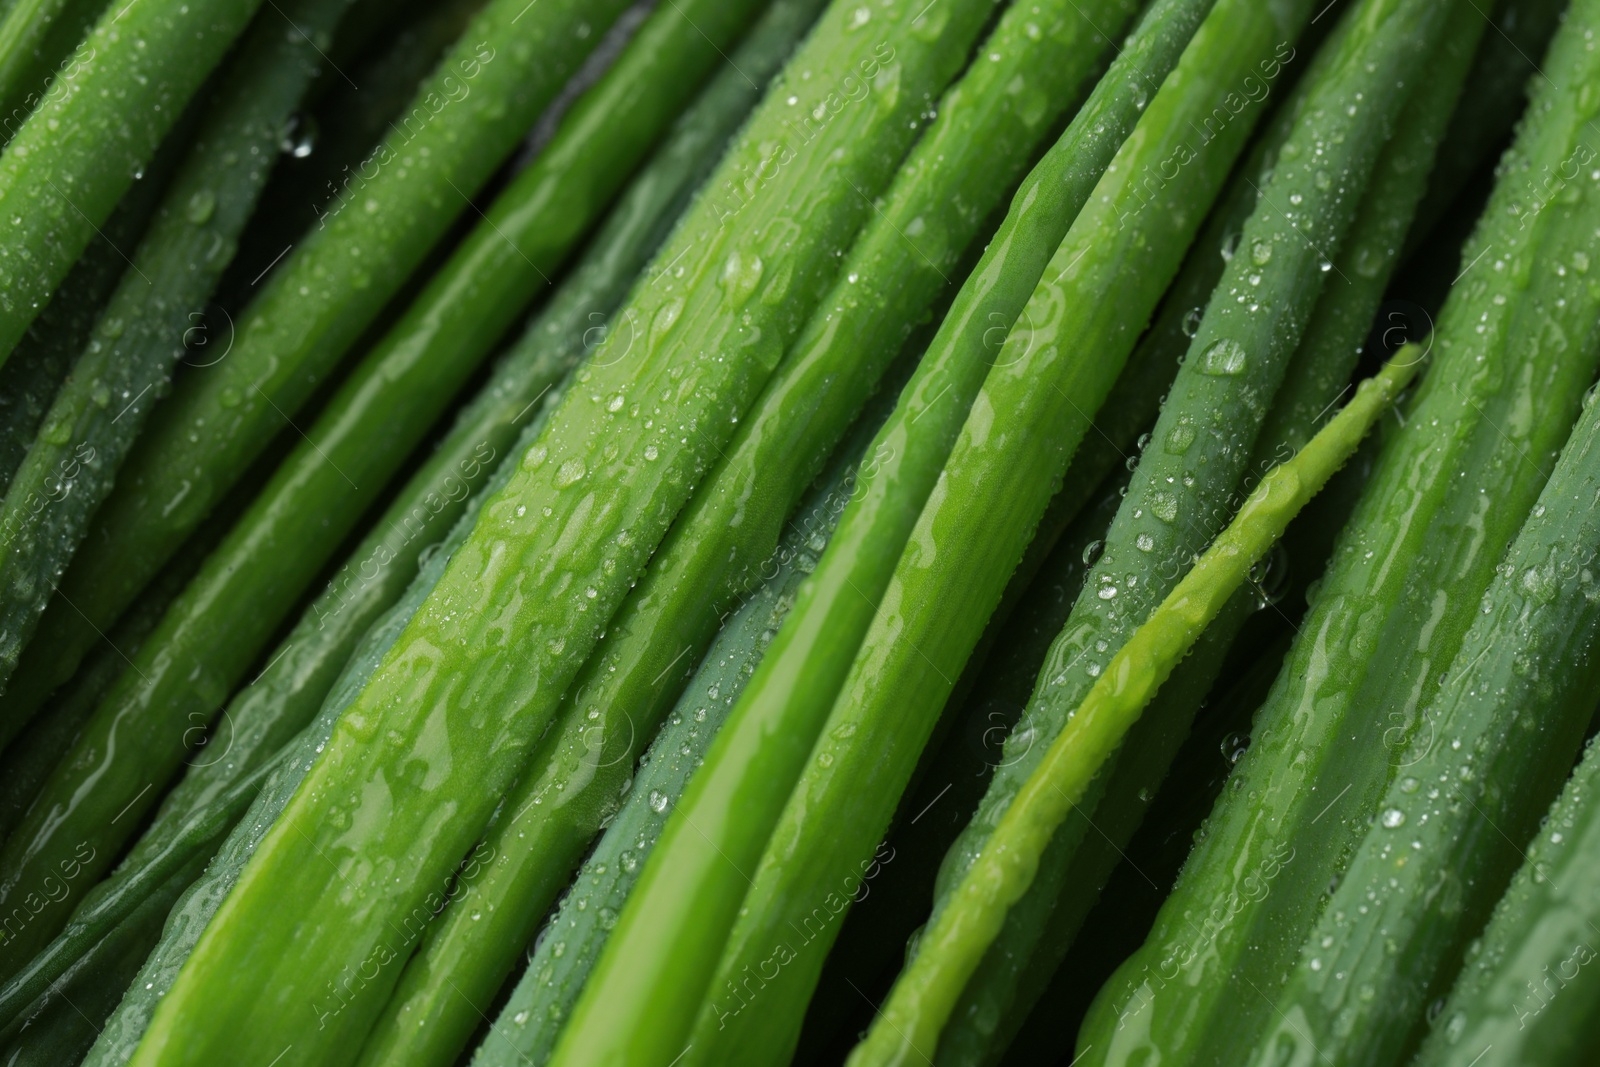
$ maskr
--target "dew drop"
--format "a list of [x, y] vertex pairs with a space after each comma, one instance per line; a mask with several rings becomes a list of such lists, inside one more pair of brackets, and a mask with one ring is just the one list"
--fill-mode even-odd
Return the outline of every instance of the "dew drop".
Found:
[[1183, 418], [1169, 430], [1164, 440], [1164, 450], [1170, 454], [1177, 455], [1183, 455], [1193, 443], [1196, 437], [1196, 433], [1194, 428], [1187, 418]]
[[585, 462], [580, 458], [574, 457], [563, 462], [558, 468], [553, 480], [554, 488], [561, 489], [570, 486], [581, 480], [587, 472]]
[[195, 225], [203, 225], [211, 218], [215, 210], [216, 200], [214, 193], [208, 189], [201, 189], [195, 191], [191, 196], [185, 208], [185, 216], [189, 222]]
[[649, 339], [651, 348], [656, 348], [676, 323], [684, 310], [685, 302], [682, 297], [676, 297], [664, 303], [651, 320]]
[[318, 130], [317, 123], [311, 115], [297, 114], [290, 117], [280, 141], [280, 150], [293, 158], [300, 159], [309, 157], [314, 152]]
[[1204, 373], [1216, 376], [1234, 376], [1243, 372], [1248, 362], [1248, 357], [1243, 347], [1237, 342], [1230, 339], [1222, 339], [1215, 342], [1207, 348], [1202, 356], [1201, 368]]
[[1185, 336], [1192, 338], [1198, 333], [1203, 317], [1203, 309], [1199, 307], [1193, 307], [1187, 312], [1182, 320], [1181, 327]]
[[760, 284], [764, 266], [760, 256], [751, 253], [734, 250], [725, 261], [720, 281], [735, 306], [745, 303]]

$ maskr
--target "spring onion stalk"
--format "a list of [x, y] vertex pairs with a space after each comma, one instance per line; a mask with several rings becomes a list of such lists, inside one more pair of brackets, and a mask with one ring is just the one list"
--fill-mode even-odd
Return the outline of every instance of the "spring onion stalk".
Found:
[[[735, 805], [743, 818], [728, 824], [719, 813], [712, 822], [722, 840], [714, 848], [688, 843], [677, 815], [656, 858], [687, 867], [662, 876], [653, 859], [570, 1024], [556, 1061], [587, 1062], [611, 1041], [624, 1040], [667, 1063], [681, 1052], [684, 1021], [659, 1003], [664, 994], [686, 1004], [702, 993], [685, 980], [689, 964], [708, 970], [721, 937], [706, 916], [732, 917], [740, 887], [725, 882], [721, 853], [758, 851], [781, 799], [781, 783], [795, 774], [793, 747], [804, 744], [809, 731], [807, 703], [814, 705], [843, 670], [820, 652], [852, 647], [870, 615], [872, 590], [882, 588], [871, 561], [888, 551], [859, 552], [875, 530], [886, 544], [902, 539], [962, 418], [972, 392], [994, 350], [984, 348], [984, 331], [962, 328], [975, 322], [1011, 322], [1050, 253], [1051, 231], [1063, 232], [1148, 95], [1148, 63], [1164, 71], [1182, 47], [1199, 12], [1165, 8], [1137, 33], [1128, 64], [1117, 66], [1017, 196], [1011, 214], [965, 287], [870, 455], [865, 489], [846, 513], [833, 548], [799, 595], [820, 617], [833, 611], [828, 624], [811, 627], [797, 640], [792, 619], [768, 655], [678, 812], [703, 801], [705, 782], [728, 779], [709, 791], [753, 789]], [[774, 717], [748, 712], [778, 692], [795, 696], [797, 706]], [[609, 1026], [600, 1017], [620, 1009], [629, 1020], [649, 1018], [650, 1030]], [[766, 736], [776, 741], [762, 758], [747, 763], [743, 757]], [[785, 1011], [785, 1025], [798, 1027], [800, 1004]], [[692, 924], [677, 921], [691, 900], [697, 914]], [[907, 396], [921, 396], [923, 401], [907, 411]], [[636, 937], [642, 944], [638, 953], [626, 944]], [[1036, 208], [1039, 228], [1027, 225]], [[627, 989], [610, 992], [610, 980]], [[781, 1055], [781, 1041], [767, 1051]], [[723, 809], [721, 796], [709, 803]]]
[[[1343, 393], [1396, 263], [1408, 224], [1427, 183], [1432, 158], [1485, 25], [1478, 19], [1454, 19], [1442, 31], [1431, 77], [1417, 88], [1378, 159], [1362, 202], [1339, 248], [1313, 237], [1335, 267], [1303, 325], [1303, 341], [1291, 356], [1283, 354], [1283, 382], [1266, 414], [1241, 414], [1225, 420], [1230, 433], [1241, 434], [1254, 422], [1260, 427], [1250, 454], [1226, 492], [1242, 495], [1272, 466], [1299, 451]], [[1064, 956], [1070, 941], [1043, 931], [1076, 933], [1070, 915], [1086, 911], [1116, 856], [1099, 847], [1104, 838], [1124, 846], [1162, 780], [1238, 632], [1261, 606], [1260, 592], [1247, 588], [1226, 609], [1134, 730], [1134, 736], [1070, 826], [1054, 838], [1025, 901], [1012, 910], [1000, 939], [967, 989], [941, 1047], [950, 1062], [982, 1062], [989, 1045], [990, 1023], [1016, 1010], [1011, 998], [1026, 968], [1048, 974]], [[1067, 623], [1051, 664], [1079, 662], [1086, 674], [1070, 682], [1059, 665], [1042, 674], [1029, 722], [1052, 736], [1105, 660], [1098, 643], [1114, 649], [1144, 614], [1139, 608], [1110, 611], [1098, 594], [1111, 574], [1126, 596], [1142, 589], [1144, 599], [1171, 586], [1172, 561], [1185, 559], [1200, 548], [1191, 542], [1162, 558], [1160, 535], [1126, 518], [1112, 527], [1074, 622]], [[1212, 395], [1193, 408], [1185, 406], [1201, 396], [1179, 387], [1170, 397], [1140, 463], [1152, 469], [1131, 488], [1123, 509], [1132, 516], [1156, 510], [1162, 497], [1175, 497], [1179, 514], [1204, 515], [1229, 510], [1223, 499], [1198, 494], [1222, 465], [1188, 450], [1175, 462], [1168, 444], [1223, 401]], [[1038, 745], [1019, 747], [942, 873], [941, 886], [951, 888], [1038, 758]], [[1259, 223], [1247, 223], [1234, 255], [1247, 280], [1280, 268], [1260, 262]], [[1300, 86], [1311, 94], [1296, 128], [1312, 125], [1334, 74], [1317, 72]], [[1300, 196], [1308, 211], [1317, 202], [1315, 177], [1301, 194], [1267, 183], [1258, 212]], [[1083, 846], [1098, 858], [1098, 875], [1072, 858]], [[1198, 359], [1207, 335], [1203, 319], [1188, 359]], [[1287, 164], [1279, 163], [1277, 181], [1289, 177]], [[1085, 620], [1101, 621], [1095, 630], [1080, 629]], [[1289, 153], [1304, 150], [1291, 139]], [[1315, 258], [1304, 269], [1321, 270]]]
[[[1005, 17], [982, 49], [990, 58], [951, 88], [931, 125], [843, 264], [840, 276], [795, 343], [718, 466], [695, 496], [571, 689], [576, 695], [506, 802], [516, 816], [496, 826], [486, 843], [498, 861], [429, 931], [381, 1027], [394, 1036], [368, 1044], [369, 1058], [394, 1056], [403, 1041], [411, 1054], [474, 1026], [472, 1005], [488, 1001], [512, 962], [513, 954], [609, 812], [639, 747], [670, 707], [683, 678], [674, 668], [701, 655], [724, 615], [758, 578], [757, 570], [777, 547], [782, 522], [919, 317], [923, 315], [977, 226], [1053, 125], [1052, 114], [1037, 107], [1043, 97], [1059, 101], [1093, 70], [1103, 46], [1079, 9], [1058, 2], [1029, 8], [1028, 19]], [[1018, 79], [1027, 70], [1039, 97], [1018, 92]], [[599, 768], [592, 767], [596, 736], [609, 745]], [[916, 232], [928, 245], [909, 243], [907, 232]]]
[[126, 668], [125, 655], [133, 655], [224, 533], [239, 508], [229, 506], [229, 501], [199, 528], [184, 548], [148, 587], [145, 593], [108, 634], [105, 642], [90, 654], [72, 680], [53, 696], [42, 713], [0, 753], [0, 845], [5, 841], [67, 753], [106, 692]]
[[[278, 749], [276, 770], [268, 776], [252, 805], [232, 829], [204, 873], [174, 906], [162, 935], [85, 1060], [86, 1067], [119, 1067], [131, 1060], [155, 1012], [221, 904], [236, 885], [243, 868], [325, 748], [336, 722], [366, 683], [411, 616], [431, 592], [448, 563], [473, 528], [484, 502], [502, 489], [514, 470], [512, 461], [496, 464], [482, 488], [472, 496], [443, 539], [419, 560], [419, 568], [399, 599], [366, 630], [310, 722]], [[521, 429], [517, 444], [528, 444], [542, 430], [558, 392], [552, 392]]]
[[[124, 462], [115, 488], [101, 506], [6, 690], [5, 718], [23, 722], [75, 668], [83, 653], [114, 620], [272, 439], [295, 432], [286, 426], [392, 298], [512, 150], [628, 0], [614, 0], [492, 0], [423, 82], [405, 113], [392, 121], [384, 141], [340, 182], [340, 195], [257, 285], [251, 304], [216, 341], [228, 355], [181, 381]], [[151, 10], [150, 0], [139, 0], [133, 12]]]
[[1483, 932], [1468, 951], [1466, 962], [1413, 1063], [1418, 1067], [1498, 1067], [1502, 1064], [1539, 1064], [1545, 1067], [1579, 1067], [1592, 1059], [1600, 999], [1600, 972], [1593, 968], [1600, 917], [1591, 888], [1600, 874], [1600, 819], [1595, 798], [1600, 789], [1600, 744], [1593, 741], [1523, 855], [1521, 865]]
[[1250, 495], [1226, 529], [1112, 659], [1015, 798], [947, 906], [931, 926], [869, 1034], [847, 1062], [853, 1067], [921, 1062], [936, 1048], [939, 1031], [962, 988], [1000, 929], [1007, 909], [1023, 895], [1045, 847], [1158, 689], [1297, 514], [1354, 452], [1367, 432], [1415, 375], [1424, 353], [1408, 345], [1376, 376], [1360, 385], [1350, 403], [1293, 458], [1270, 472]]
[[206, 858], [248, 805], [277, 763], [273, 760], [240, 779], [208, 808], [195, 814], [148, 863], [141, 864], [95, 886], [67, 928], [0, 989], [0, 1031], [10, 1024], [35, 998], [43, 995], [77, 960], [131, 914], [151, 894], [179, 872]]
[[1534, 507], [1500, 567], [1446, 677], [1400, 757], [1401, 771], [1374, 808], [1369, 829], [1311, 931], [1278, 998], [1285, 1015], [1262, 1032], [1252, 1062], [1261, 1066], [1308, 1055], [1339, 1065], [1400, 1063], [1429, 1004], [1442, 993], [1471, 935], [1477, 932], [1520, 859], [1520, 844], [1533, 835], [1563, 773], [1577, 757], [1594, 703], [1596, 672], [1592, 649], [1600, 628], [1600, 588], [1595, 565], [1600, 553], [1600, 411], [1594, 394]]
[[63, 1064], [80, 1062], [95, 1040], [99, 1029], [117, 1005], [122, 988], [137, 970], [159, 936], [166, 915], [176, 899], [204, 868], [206, 857], [203, 853], [144, 895], [135, 908], [84, 953], [27, 1010], [21, 1030], [9, 1045], [0, 1046], [0, 1056], [9, 1067], [58, 1067]]
[[1273, 1025], [1272, 998], [1320, 913], [1330, 884], [1366, 830], [1366, 816], [1396, 773], [1394, 756], [1414, 729], [1476, 613], [1478, 600], [1545, 480], [1541, 462], [1563, 442], [1596, 366], [1596, 294], [1568, 263], [1587, 263], [1586, 242], [1600, 221], [1594, 196], [1527, 200], [1523, 177], [1549, 165], [1589, 180], [1579, 161], [1594, 156], [1587, 85], [1595, 61], [1582, 42], [1589, 14], [1578, 6], [1558, 33], [1535, 98], [1477, 231], [1463, 253], [1463, 269], [1434, 332], [1438, 354], [1401, 427], [1387, 442], [1254, 732], [1252, 744], [1216, 806], [1148, 940], [1103, 989], [1079, 1039], [1089, 1064], [1154, 1054], [1171, 1063], [1242, 1061], [1261, 1026]]
[[0, 365], [6, 359], [130, 186], [137, 180], [190, 99], [255, 13], [260, 0], [142, 0], [109, 5], [92, 31], [53, 80], [50, 88], [0, 156], [0, 216], [10, 220], [0, 241]]
[[[0, 530], [29, 521], [56, 501], [47, 496], [21, 489], [12, 497], [9, 488], [31, 449], [37, 445], [49, 411], [91, 335], [98, 318], [127, 267], [122, 249], [136, 247], [159, 204], [167, 181], [193, 126], [182, 121], [141, 178], [130, 190], [63, 281], [58, 300], [52, 300], [24, 334], [13, 355], [0, 370], [0, 495], [7, 501], [0, 510]], [[57, 472], [73, 475], [91, 453], [87, 448], [62, 458], [65, 465]]]
[[[227, 747], [223, 757], [198, 755], [131, 856], [138, 857], [173, 823], [297, 733], [313, 717], [361, 635], [396, 601], [416, 574], [421, 555], [448, 532], [527, 422], [588, 348], [603, 341], [603, 320], [621, 301], [754, 101], [755, 91], [730, 67], [679, 122], [654, 159], [635, 179], [579, 263], [498, 366], [478, 396], [461, 410], [449, 435], [391, 503], [330, 584], [306, 610], [291, 633], [269, 657], [269, 666], [230, 702], [210, 744]], [[780, 30], [789, 46], [804, 29], [808, 0], [791, 0], [781, 6], [790, 12]], [[760, 76], [763, 69], [743, 48], [734, 56], [746, 76]]]
[[[869, 411], [841, 448], [841, 455], [791, 523], [774, 559], [775, 573], [739, 607], [720, 631], [643, 758], [620, 807], [531, 949], [527, 969], [473, 1058], [474, 1067], [527, 1067], [548, 1062], [561, 1026], [581, 990], [670, 811], [791, 607], [795, 589], [809, 572], [837, 522], [841, 502], [851, 491], [862, 450], [886, 411]], [[603, 749], [595, 747], [593, 759], [604, 759]], [[369, 1044], [367, 1060], [379, 1062]]]
[[[100, 865], [120, 848], [141, 814], [179, 767], [196, 724], [204, 724], [244, 675], [301, 593], [370, 503], [544, 278], [539, 262], [552, 269], [676, 112], [676, 106], [720, 58], [715, 42], [736, 33], [753, 2], [688, 1], [660, 9], [632, 40], [621, 59], [569, 114], [555, 142], [503, 195], [402, 318], [362, 361], [142, 648], [0, 858], [0, 907], [82, 843], [90, 843]], [[58, 926], [40, 917], [21, 936], [0, 942], [0, 974]], [[249, 613], [232, 610], [239, 602], [253, 605]]]
[[106, 0], [18, 0], [0, 19], [0, 126], [5, 128], [0, 143], [8, 138], [37, 104], [62, 60], [79, 45], [87, 29], [96, 22], [107, 5]]
[[[1105, 380], [1073, 368], [1054, 381], [1038, 366], [1027, 377], [997, 366], [897, 568], [895, 582], [769, 845], [719, 967], [716, 989], [739, 987], [742, 975], [767, 972], [761, 962], [786, 944], [841, 874], [884, 830], [923, 741], [1002, 586], [1063, 467], [1056, 438], [1042, 426], [1065, 415], [1081, 434], [1083, 410], [1104, 396]], [[1364, 184], [1407, 96], [1391, 90], [1382, 106], [1347, 107], [1394, 83], [1416, 48], [1431, 48], [1443, 20], [1437, 6], [1381, 3], [1353, 8], [1320, 84], [1313, 89], [1240, 243], [1259, 252], [1230, 262], [1154, 432], [1168, 447], [1147, 451], [1108, 545], [1080, 600], [1097, 616], [1141, 617], [1143, 597], [1162, 592], [1191, 547], [1167, 557], [1171, 544], [1204, 539], [1222, 516], [1248, 455], [1247, 447], [1317, 298], [1325, 255], [1335, 251], [1357, 208], [1351, 194]], [[1100, 665], [1102, 644], [1115, 646], [1107, 629], [1085, 626], [1081, 615], [1068, 625], [1070, 655], [1052, 659], [1046, 677], [1072, 680]], [[718, 1041], [713, 1031], [726, 1023], [744, 1057], [775, 1012], [739, 1010], [735, 1026], [725, 1000], [702, 1016], [695, 1043]], [[757, 997], [807, 981], [816, 971], [791, 963]], [[1192, 491], [1209, 510], [1197, 533], [1178, 521]], [[1050, 327], [1076, 334], [1083, 329], [1069, 314]], [[1146, 557], [1173, 561], [1170, 571], [1145, 571]], [[1337, 134], [1313, 130], [1314, 117], [1340, 127]], [[996, 496], [1015, 506], [1003, 516], [994, 512]], [[990, 504], [983, 509], [965, 506], [979, 491]], [[1287, 219], [1273, 207], [1275, 199], [1295, 212]], [[835, 919], [821, 933], [830, 941], [838, 927]], [[1005, 430], [990, 432], [989, 413]], [[1091, 667], [1072, 665], [1080, 654]], [[1027, 348], [1013, 350], [1027, 364]]]
[[[504, 489], [486, 505], [472, 534], [335, 730], [326, 751], [261, 845], [159, 1007], [133, 1063], [208, 1063], [245, 1046], [267, 1063], [281, 1053], [285, 1064], [352, 1055], [393, 986], [421, 926], [401, 921], [430, 914], [427, 898], [449, 884], [586, 657], [710, 461], [727, 440], [839, 269], [835, 252], [858, 231], [915, 134], [910, 122], [956, 73], [990, 12], [985, 0], [945, 0], [922, 22], [909, 2], [872, 9], [873, 32], [860, 32], [857, 8], [831, 7], [754, 115], [712, 181], [752, 179], [737, 206], [701, 197], [656, 260], [667, 267], [639, 286], [617, 319], [641, 327], [633, 342], [589, 361]], [[424, 762], [438, 771], [389, 796], [384, 817], [349, 821], [365, 781], [411, 781]], [[350, 1003], [314, 1032], [302, 1025], [313, 1001], [326, 1004], [331, 982], [364, 970], [373, 977], [338, 987]], [[277, 960], [257, 991], [211, 977], [236, 971], [239, 958]], [[459, 670], [414, 672], [440, 648], [459, 650]], [[807, 141], [789, 122], [814, 114]], [[444, 746], [420, 764], [415, 744]], [[371, 890], [352, 893], [352, 877]]]
[[[245, 35], [147, 232], [73, 366], [72, 375], [52, 402], [42, 430], [8, 491], [20, 501], [46, 500], [50, 503], [0, 525], [0, 686], [9, 675], [99, 505], [109, 493], [123, 460], [168, 381], [182, 345], [227, 263], [266, 179], [285, 125], [320, 66], [319, 44], [327, 45], [348, 0], [298, 0], [255, 24]], [[8, 715], [0, 727], [0, 740], [20, 723]], [[115, 252], [117, 267], [125, 266], [121, 250]], [[279, 24], [290, 18], [292, 31]]]

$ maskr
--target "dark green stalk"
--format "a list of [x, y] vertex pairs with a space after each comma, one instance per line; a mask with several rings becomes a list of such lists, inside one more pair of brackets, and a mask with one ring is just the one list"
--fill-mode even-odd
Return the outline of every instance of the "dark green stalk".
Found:
[[1004, 923], [1006, 911], [1024, 895], [1045, 847], [1158, 689], [1308, 500], [1314, 497], [1357, 448], [1365, 435], [1411, 380], [1425, 356], [1407, 346], [1375, 377], [1361, 384], [1349, 404], [1294, 457], [1268, 474], [1244, 502], [1234, 519], [1117, 653], [1048, 749], [945, 908], [934, 920], [868, 1035], [846, 1062], [852, 1067], [912, 1063], [914, 1055], [925, 1061], [951, 1008]]
[[115, 1009], [124, 986], [132, 978], [159, 937], [165, 919], [174, 902], [203, 870], [210, 853], [203, 851], [146, 895], [119, 923], [94, 944], [30, 1005], [24, 1018], [26, 1027], [0, 1052], [0, 1061], [11, 1067], [59, 1067], [80, 1062], [95, 1040], [103, 1023]]
[[1459, 105], [1439, 149], [1437, 165], [1404, 248], [1412, 253], [1454, 206], [1465, 185], [1503, 144], [1526, 108], [1530, 88], [1539, 77], [1534, 57], [1543, 57], [1569, 0], [1475, 0], [1468, 15], [1491, 23], [1466, 80]]
[[4, 843], [70, 749], [106, 692], [126, 668], [128, 660], [137, 650], [222, 536], [237, 509], [225, 505], [199, 529], [111, 631], [101, 646], [92, 651], [73, 678], [53, 696], [42, 713], [0, 753], [0, 846]]
[[[0, 533], [0, 684], [4, 685], [97, 510], [112, 489], [124, 459], [160, 396], [167, 392], [172, 370], [234, 248], [268, 175], [283, 128], [321, 64], [316, 41], [328, 42], [348, 0], [298, 0], [257, 23], [247, 34], [220, 85], [142, 243], [90, 335], [72, 338], [88, 345], [75, 355], [72, 373], [52, 403], [42, 431], [13, 480]], [[0, 744], [23, 725], [15, 716], [0, 719]], [[209, 364], [226, 357], [201, 348], [197, 361]], [[283, 17], [293, 19], [297, 30], [285, 31]]]
[[[217, 287], [216, 304], [235, 310], [246, 305], [262, 274], [275, 264], [286, 248], [300, 240], [339, 195], [339, 186], [387, 135], [422, 83], [485, 5], [485, 0], [450, 0], [433, 5], [400, 31], [381, 53], [348, 69], [353, 86], [331, 72], [317, 79], [323, 95], [293, 118], [282, 142], [283, 149], [251, 222], [241, 234], [239, 250]], [[335, 36], [335, 48], [349, 30], [360, 0], [353, 0], [352, 9], [341, 22], [342, 33]], [[392, 7], [393, 0], [379, 0], [384, 8]]]
[[46, 91], [58, 65], [79, 45], [89, 27], [97, 21], [107, 4], [107, 0], [17, 0], [0, 20], [0, 116], [11, 116], [13, 121], [0, 120], [7, 128], [0, 144], [8, 138]]
[[260, 0], [143, 0], [109, 6], [0, 157], [0, 217], [7, 220], [0, 243], [0, 365], [7, 357], [127, 190], [141, 174], [193, 95], [254, 14]]
[[1600, 945], [1600, 911], [1593, 888], [1600, 879], [1600, 802], [1600, 742], [1593, 741], [1529, 845], [1509, 888], [1497, 904], [1488, 925], [1467, 951], [1466, 962], [1412, 1065], [1422, 1067], [1510, 1067], [1532, 1063], [1545, 1067], [1579, 1067], [1591, 1063], [1600, 1031], [1600, 968], [1593, 967]]
[[[158, 797], [150, 786], [164, 787], [182, 761], [196, 725], [210, 721], [323, 565], [532, 294], [565, 255], [714, 63], [721, 63], [717, 45], [737, 33], [755, 0], [684, 0], [656, 12], [601, 82], [569, 113], [556, 142], [510, 187], [403, 317], [348, 378], [298, 446], [172, 608], [101, 706], [63, 767], [0, 858], [0, 907], [5, 907], [79, 842], [90, 842], [101, 865], [115, 853]], [[15, 965], [50, 925], [37, 921], [18, 942], [0, 942], [0, 975]], [[457, 472], [468, 476], [483, 463], [479, 441]]]
[[269, 442], [287, 431], [286, 425], [331, 372], [513, 149], [628, 0], [542, 0], [530, 9], [525, 0], [492, 0], [419, 88], [407, 113], [393, 122], [383, 143], [342, 181], [340, 196], [264, 280], [254, 300], [236, 319], [227, 358], [183, 379], [124, 463], [114, 490], [101, 506], [6, 693], [6, 717], [25, 720], [53, 688], [70, 676], [83, 652], [116, 617]]
[[1504, 559], [1442, 684], [1399, 758], [1399, 774], [1370, 812], [1369, 828], [1297, 956], [1278, 1001], [1295, 1025], [1276, 1019], [1261, 1031], [1251, 1062], [1262, 1067], [1322, 1050], [1320, 1058], [1337, 1066], [1398, 1064], [1414, 1044], [1425, 1011], [1454, 975], [1469, 938], [1478, 932], [1521, 857], [1520, 844], [1534, 834], [1561, 777], [1578, 754], [1600, 680], [1595, 644], [1600, 628], [1600, 406], [1590, 400], [1528, 519]]
[[78, 961], [178, 873], [205, 861], [250, 803], [280, 760], [274, 760], [241, 777], [229, 790], [201, 812], [196, 812], [160, 851], [141, 864], [126, 869], [113, 878], [93, 886], [69, 924], [48, 946], [30, 959], [26, 966], [0, 986], [0, 1031], [16, 1021], [36, 998], [48, 995], [51, 987]]
[[[507, 461], [498, 465], [434, 550], [419, 561], [419, 569], [399, 600], [370, 627], [351, 654], [313, 719], [279, 749], [278, 767], [267, 779], [249, 810], [238, 820], [206, 870], [174, 907], [162, 935], [85, 1060], [85, 1067], [119, 1067], [133, 1056], [159, 1004], [168, 992], [215, 913], [238, 882], [244, 867], [327, 745], [335, 723], [370, 678], [385, 653], [442, 575], [446, 565], [473, 528], [483, 503], [504, 487], [515, 467]], [[552, 406], [548, 402], [522, 427], [519, 445], [534, 439], [547, 421]]]
[[[1433, 74], [1412, 96], [1376, 161], [1370, 182], [1337, 252], [1320, 238], [1312, 238], [1337, 268], [1299, 325], [1304, 341], [1278, 351], [1283, 380], [1269, 409], [1222, 420], [1230, 450], [1254, 421], [1259, 427], [1246, 464], [1232, 466], [1233, 483], [1214, 484], [1209, 496], [1199, 491], [1224, 465], [1188, 451], [1176, 460], [1167, 442], [1223, 403], [1214, 389], [1194, 408], [1182, 373], [1151, 439], [1162, 448], [1144, 451], [1150, 477], [1137, 477], [1123, 508], [1131, 517], [1156, 510], [1162, 494], [1176, 497], [1178, 515], [1200, 515], [1168, 556], [1150, 526], [1122, 518], [1107, 535], [1106, 548], [1050, 662], [1057, 666], [1041, 675], [1032, 718], [1047, 735], [1054, 735], [1092, 676], [1063, 682], [1059, 665], [1081, 657], [1087, 675], [1105, 662], [1100, 641], [1113, 651], [1144, 614], [1138, 607], [1107, 610], [1097, 594], [1112, 574], [1125, 592], [1145, 599], [1171, 585], [1170, 573], [1198, 547], [1190, 539], [1232, 509], [1232, 501], [1274, 466], [1302, 449], [1345, 389], [1395, 264], [1413, 211], [1426, 185], [1432, 158], [1484, 26], [1480, 20], [1451, 21], [1434, 51]], [[988, 1025], [1014, 1012], [1018, 985], [1037, 954], [1045, 975], [1064, 957], [1077, 925], [1065, 917], [1085, 913], [1112, 868], [1100, 840], [1125, 846], [1162, 781], [1237, 633], [1261, 605], [1259, 591], [1246, 588], [1225, 609], [1157, 697], [1096, 789], [1051, 842], [1025, 899], [1011, 910], [1004, 931], [963, 995], [941, 1044], [941, 1058], [950, 1064], [983, 1062], [993, 1032]], [[945, 896], [1042, 753], [1034, 741], [1030, 753], [1008, 764], [941, 875]], [[1299, 138], [1315, 125], [1337, 72], [1331, 63], [1306, 82], [1307, 102], [1283, 155], [1305, 150]], [[1278, 268], [1260, 261], [1260, 222], [1247, 222], [1230, 272], [1236, 285]], [[1257, 214], [1301, 196], [1306, 206], [1316, 202], [1315, 192], [1294, 193], [1273, 185], [1289, 178], [1281, 158]], [[1208, 342], [1204, 320], [1188, 358], [1196, 361]], [[1097, 861], [1085, 869], [1073, 859], [1086, 844]], [[1245, 334], [1234, 324], [1223, 335], [1242, 340]], [[1321, 269], [1315, 258], [1303, 270]], [[1357, 183], [1345, 181], [1347, 197]]]
[[1400, 431], [1388, 442], [1257, 726], [1251, 747], [1234, 772], [1241, 785], [1225, 790], [1147, 942], [1103, 990], [1080, 1038], [1091, 1063], [1157, 1053], [1168, 1063], [1241, 1062], [1258, 1030], [1275, 1022], [1268, 1005], [1326, 901], [1327, 888], [1366, 829], [1366, 815], [1396, 773], [1391, 757], [1412, 731], [1473, 619], [1479, 597], [1545, 479], [1540, 464], [1564, 438], [1595, 367], [1597, 297], [1571, 264], [1588, 263], [1587, 235], [1596, 228], [1594, 197], [1525, 201], [1529, 174], [1592, 157], [1589, 93], [1577, 91], [1595, 76], [1571, 17], [1544, 67], [1555, 80], [1544, 82], [1462, 264], [1464, 269], [1435, 331], [1438, 353]]
[[[0, 531], [29, 520], [32, 514], [54, 504], [52, 498], [20, 490], [13, 496], [10, 489], [29, 452], [39, 441], [42, 427], [49, 436], [62, 436], [59, 428], [46, 424], [46, 416], [89, 339], [98, 318], [128, 267], [123, 250], [135, 248], [156, 210], [191, 124], [181, 123], [140, 181], [134, 185], [63, 281], [60, 292], [29, 327], [12, 356], [0, 370], [0, 499]], [[84, 463], [93, 450], [80, 450], [76, 456], [64, 456], [64, 472]], [[9, 633], [0, 642], [9, 643]]]

